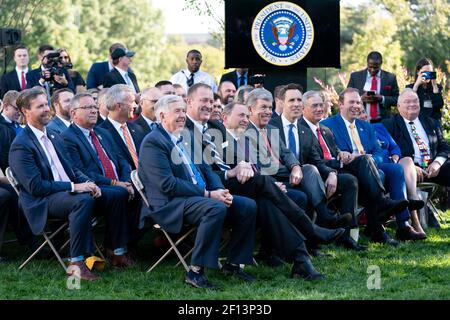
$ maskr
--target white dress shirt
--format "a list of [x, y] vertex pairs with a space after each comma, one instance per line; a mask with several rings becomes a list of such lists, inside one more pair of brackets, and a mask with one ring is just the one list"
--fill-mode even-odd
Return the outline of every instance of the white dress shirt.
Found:
[[[199, 83], [203, 83], [208, 85], [212, 88], [213, 92], [217, 92], [217, 87], [215, 79], [209, 74], [200, 70], [195, 73], [194, 74], [194, 82], [193, 84]], [[187, 69], [185, 69], [180, 71], [175, 74], [170, 78], [170, 82], [172, 82], [172, 84], [180, 84], [185, 90], [187, 92], [189, 88], [187, 85], [187, 82], [191, 75], [191, 72]]]
[[[320, 126], [317, 126], [315, 125], [304, 117], [303, 118], [308, 125], [311, 129], [314, 135], [317, 139], [318, 142], [317, 128], [318, 130], [318, 127], [320, 131]], [[333, 159], [335, 158], [331, 155], [331, 151], [330, 151], [328, 146], [324, 138], [323, 139], [325, 143], [325, 146], [330, 154], [332, 158]]]
[[299, 137], [298, 132], [297, 121], [294, 121], [294, 123], [291, 123], [282, 113], [281, 118], [283, 126], [283, 129], [285, 137], [285, 143], [287, 147], [287, 148], [291, 149], [289, 143], [289, 135], [290, 127], [288, 127], [292, 124], [294, 125], [294, 129], [293, 130], [295, 139], [296, 147], [295, 145], [296, 150], [296, 154], [295, 155], [298, 159], [299, 153], [299, 146], [300, 148], [299, 141]]
[[129, 76], [129, 72], [127, 71], [125, 71], [116, 66], [115, 67], [115, 68], [121, 75], [125, 82], [129, 87], [133, 89], [134, 93], [136, 93], [136, 88], [135, 88], [133, 83], [130, 77]]
[[152, 120], [146, 117], [141, 113], [142, 117], [146, 122], [150, 128], [152, 128], [151, 124], [157, 124], [157, 122], [156, 121], [152, 121]]
[[[419, 164], [423, 163], [422, 162], [421, 152], [420, 151], [418, 145], [412, 132], [411, 125], [409, 124], [410, 120], [403, 118], [414, 148], [414, 163]], [[417, 118], [413, 120], [413, 121], [416, 128], [416, 132], [427, 147], [428, 151], [431, 157], [431, 152], [430, 147], [429, 140], [428, 136], [419, 119]], [[436, 157], [435, 161], [436, 161], [441, 165], [446, 161], [446, 157]]]
[[[121, 127], [122, 125], [122, 124], [114, 120], [108, 116], [109, 121], [111, 122], [116, 130], [119, 134], [126, 146], [127, 146], [127, 144]], [[126, 129], [130, 137], [131, 142], [135, 151], [136, 151], [136, 149], [133, 138], [128, 128], [128, 126], [126, 126]]]
[[[30, 124], [28, 124], [28, 125], [36, 137], [44, 152], [46, 156], [51, 169], [54, 180], [55, 181], [62, 181], [62, 180], [56, 167], [52, 160], [52, 159], [45, 146], [42, 140], [42, 137], [47, 135], [45, 127], [44, 126], [44, 131], [42, 131], [34, 127]], [[74, 184], [75, 183], [71, 182], [71, 192], [75, 191], [74, 190]], [[52, 145], [53, 144], [50, 138], [49, 141]]]

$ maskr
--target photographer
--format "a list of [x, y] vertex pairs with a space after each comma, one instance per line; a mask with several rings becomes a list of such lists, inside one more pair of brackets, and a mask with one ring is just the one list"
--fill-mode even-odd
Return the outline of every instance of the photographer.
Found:
[[76, 93], [78, 93], [86, 91], [86, 84], [83, 78], [79, 72], [75, 70], [72, 69], [73, 67], [70, 56], [66, 48], [60, 48], [62, 49], [58, 49], [61, 66], [67, 70], [74, 85], [76, 89]]
[[442, 86], [436, 83], [436, 72], [434, 71], [433, 64], [428, 58], [422, 58], [417, 62], [415, 70], [415, 82], [407, 85], [406, 88], [412, 88], [418, 95], [420, 102], [420, 116], [432, 117], [440, 122], [442, 115], [441, 110], [444, 104], [442, 94]]
[[40, 86], [45, 88], [47, 92], [47, 96], [51, 96], [54, 90], [65, 88], [68, 88], [74, 92], [75, 92], [75, 87], [71, 79], [67, 70], [61, 66], [61, 64], [58, 52], [54, 51], [53, 47], [49, 45], [43, 45], [39, 47], [38, 53], [38, 57], [41, 62], [40, 67], [29, 72], [26, 74], [27, 82], [27, 88], [32, 88], [36, 86]]

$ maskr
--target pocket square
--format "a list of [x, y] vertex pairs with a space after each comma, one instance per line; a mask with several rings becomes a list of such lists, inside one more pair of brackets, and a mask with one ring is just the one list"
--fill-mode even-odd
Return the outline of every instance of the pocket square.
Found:
[[384, 86], [384, 90], [389, 91], [393, 88], [389, 85], [385, 85], [387, 86]]

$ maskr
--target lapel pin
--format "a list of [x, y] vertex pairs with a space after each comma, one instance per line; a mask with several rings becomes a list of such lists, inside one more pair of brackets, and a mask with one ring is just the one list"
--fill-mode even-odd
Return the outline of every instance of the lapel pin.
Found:
[[50, 136], [53, 140], [55, 138], [54, 135], [50, 135]]
[[302, 131], [301, 131], [303, 135], [304, 133], [303, 129]]

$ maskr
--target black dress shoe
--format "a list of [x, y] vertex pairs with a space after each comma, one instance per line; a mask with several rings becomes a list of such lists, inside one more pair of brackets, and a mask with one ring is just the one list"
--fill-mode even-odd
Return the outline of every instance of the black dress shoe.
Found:
[[384, 223], [389, 220], [391, 216], [404, 210], [408, 207], [408, 200], [404, 199], [397, 200], [393, 200], [389, 198], [386, 197], [379, 206], [378, 209], [378, 220], [383, 223]]
[[343, 228], [348, 227], [352, 220], [352, 214], [350, 213], [344, 213], [346, 214], [329, 216], [325, 218], [321, 217], [317, 219], [316, 224], [322, 227], [327, 228], [333, 229], [338, 228]]
[[422, 240], [426, 239], [426, 234], [417, 232], [410, 226], [408, 226], [405, 228], [397, 229], [396, 234], [396, 239], [403, 241], [411, 240], [414, 241]]
[[397, 247], [399, 244], [399, 242], [390, 237], [387, 232], [382, 232], [384, 233], [373, 235], [372, 234], [372, 239], [371, 237], [372, 242], [390, 245], [394, 247]]
[[229, 275], [234, 276], [238, 278], [247, 282], [251, 282], [256, 281], [256, 277], [255, 277], [249, 273], [245, 272], [240, 266], [235, 266], [227, 262], [222, 266], [222, 271], [225, 275]]
[[256, 261], [264, 264], [269, 267], [274, 268], [278, 267], [284, 264], [283, 260], [277, 256], [272, 254], [268, 255], [264, 254], [258, 254], [256, 257]]
[[341, 246], [347, 249], [357, 251], [365, 251], [367, 248], [364, 246], [358, 244], [353, 238], [349, 237], [345, 238], [342, 238], [338, 241], [335, 243], [339, 246]]
[[217, 286], [209, 282], [205, 275], [204, 275], [202, 270], [199, 274], [191, 270], [189, 270], [186, 274], [185, 278], [185, 282], [190, 285], [197, 288], [210, 289], [212, 290], [217, 289]]
[[0, 264], [4, 263], [8, 263], [9, 261], [5, 256], [1, 257], [3, 256], [0, 256]]
[[425, 204], [426, 203], [422, 200], [416, 200], [410, 199], [409, 201], [408, 208], [410, 211], [419, 210], [423, 208]]
[[317, 280], [324, 280], [325, 276], [316, 270], [312, 264], [310, 260], [307, 261], [302, 263], [296, 262], [295, 261], [292, 268], [291, 277], [294, 278], [302, 278], [306, 280], [312, 281]]
[[341, 228], [335, 229], [328, 229], [320, 227], [321, 226], [314, 225], [314, 228], [315, 234], [313, 239], [307, 239], [318, 244], [328, 244], [333, 242], [340, 238], [344, 233], [345, 229]]

